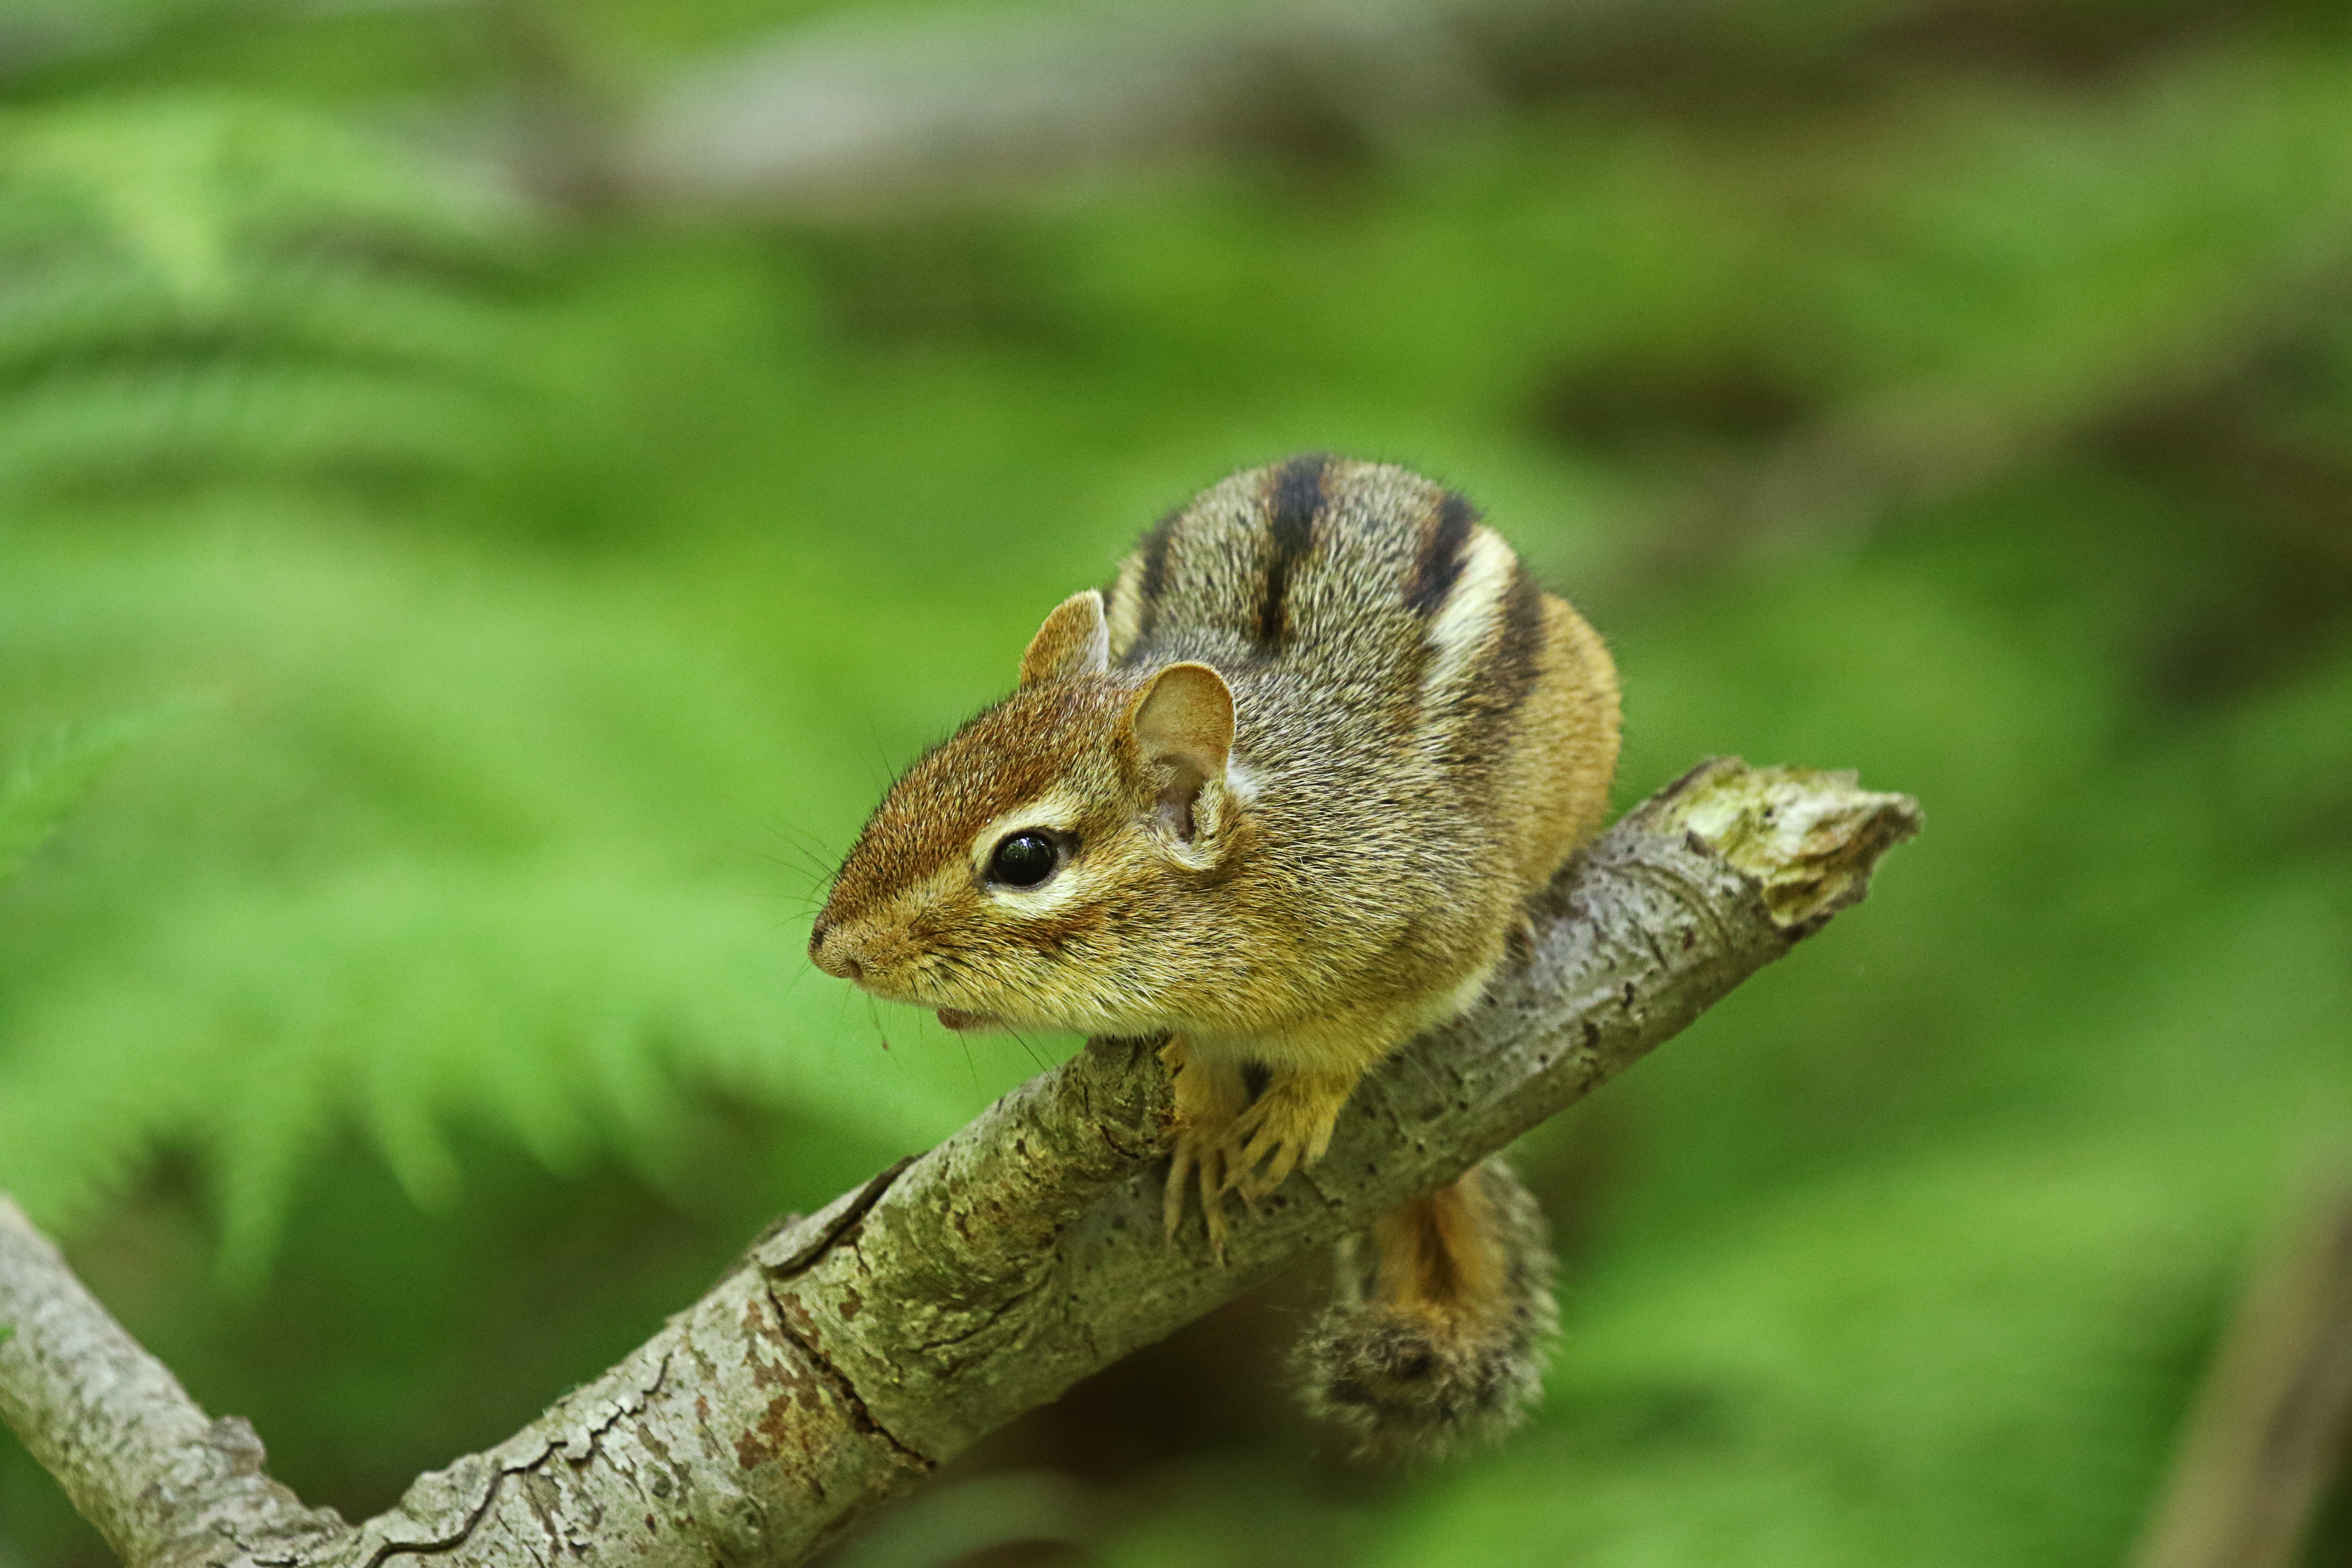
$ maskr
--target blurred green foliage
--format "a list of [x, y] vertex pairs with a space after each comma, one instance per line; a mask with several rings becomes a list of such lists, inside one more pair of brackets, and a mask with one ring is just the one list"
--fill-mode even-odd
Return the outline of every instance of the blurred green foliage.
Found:
[[[2023, 11], [1954, 6], [1956, 32], [1848, 37], [1837, 8], [1785, 79], [1527, 100], [1409, 158], [1296, 147], [978, 209], [834, 222], [538, 208], [402, 129], [515, 79], [511, 7], [125, 4], [27, 13], [0, 111], [0, 1176], [208, 1407], [252, 1415], [284, 1479], [354, 1514], [383, 1506], [414, 1472], [493, 1440], [652, 1330], [778, 1208], [809, 1206], [952, 1128], [1066, 1043], [960, 1038], [847, 995], [802, 960], [809, 901], [891, 770], [1004, 686], [1034, 622], [1169, 505], [1230, 468], [1307, 446], [1402, 458], [1459, 483], [1613, 639], [1627, 686], [1626, 803], [1711, 752], [1844, 767], [1922, 797], [1930, 826], [1858, 910], [1527, 1150], [1569, 1254], [1568, 1332], [1538, 1426], [1496, 1457], [1371, 1484], [1326, 1467], [1269, 1398], [1202, 1391], [1256, 1378], [1289, 1309], [1180, 1338], [1117, 1399], [1074, 1397], [974, 1462], [1070, 1476], [961, 1482], [858, 1561], [933, 1563], [1010, 1538], [1087, 1539], [1112, 1563], [2106, 1563], [2136, 1530], [2251, 1235], [2302, 1170], [2344, 1152], [2352, 1083], [2352, 32], [2316, 11], [2112, 0], [2038, 33]], [[603, 0], [558, 29], [612, 83], [827, 6]], [[0, 1449], [0, 1565], [79, 1564], [101, 1551], [16, 1448]]]

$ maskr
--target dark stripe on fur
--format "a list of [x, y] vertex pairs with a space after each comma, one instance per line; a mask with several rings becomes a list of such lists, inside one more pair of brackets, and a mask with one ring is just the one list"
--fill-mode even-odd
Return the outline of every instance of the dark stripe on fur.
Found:
[[1169, 511], [1146, 535], [1141, 542], [1143, 566], [1139, 589], [1138, 637], [1149, 631], [1157, 618], [1158, 602], [1166, 586], [1168, 556], [1176, 527], [1181, 514], [1181, 510]]
[[1511, 582], [1504, 598], [1500, 623], [1493, 649], [1476, 676], [1472, 701], [1482, 710], [1497, 717], [1511, 712], [1525, 700], [1533, 686], [1545, 634], [1544, 594], [1523, 567], [1515, 565]]
[[1435, 525], [1426, 534], [1405, 595], [1408, 607], [1425, 620], [1435, 616], [1458, 580], [1463, 564], [1463, 552], [1479, 514], [1467, 500], [1449, 490], [1440, 500]]
[[1328, 458], [1321, 454], [1309, 454], [1286, 461], [1276, 473], [1269, 488], [1271, 554], [1258, 618], [1257, 641], [1269, 651], [1278, 650], [1287, 635], [1286, 597], [1292, 569], [1312, 548], [1314, 524], [1324, 505], [1323, 479]]

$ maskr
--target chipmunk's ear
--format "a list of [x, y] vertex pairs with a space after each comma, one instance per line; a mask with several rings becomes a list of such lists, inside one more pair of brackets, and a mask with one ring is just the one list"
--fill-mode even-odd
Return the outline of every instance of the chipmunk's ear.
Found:
[[1102, 595], [1092, 588], [1068, 597], [1048, 616], [1022, 657], [1019, 685], [1025, 687], [1055, 679], [1105, 673], [1108, 667], [1108, 635]]
[[1129, 723], [1142, 761], [1170, 769], [1171, 775], [1160, 791], [1159, 812], [1180, 837], [1190, 842], [1217, 824], [1201, 820], [1194, 810], [1208, 782], [1225, 780], [1234, 726], [1233, 697], [1222, 676], [1207, 665], [1185, 661], [1160, 670], [1129, 709]]

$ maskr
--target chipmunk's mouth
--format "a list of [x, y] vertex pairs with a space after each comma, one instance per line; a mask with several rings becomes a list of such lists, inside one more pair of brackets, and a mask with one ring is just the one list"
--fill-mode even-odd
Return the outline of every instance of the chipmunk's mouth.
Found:
[[939, 1008], [936, 1015], [942, 1026], [955, 1032], [974, 1032], [1003, 1027], [1002, 1021], [993, 1016], [950, 1008]]

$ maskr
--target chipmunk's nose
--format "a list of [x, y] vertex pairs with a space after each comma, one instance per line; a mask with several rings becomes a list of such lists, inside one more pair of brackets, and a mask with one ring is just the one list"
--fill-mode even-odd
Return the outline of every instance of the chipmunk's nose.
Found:
[[823, 971], [837, 977], [856, 981], [862, 977], [862, 967], [853, 943], [838, 926], [820, 920], [813, 929], [809, 951], [812, 961]]

